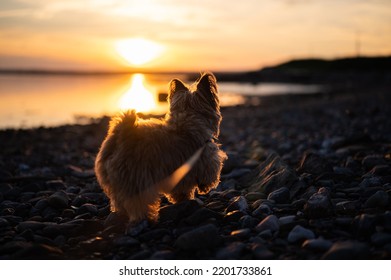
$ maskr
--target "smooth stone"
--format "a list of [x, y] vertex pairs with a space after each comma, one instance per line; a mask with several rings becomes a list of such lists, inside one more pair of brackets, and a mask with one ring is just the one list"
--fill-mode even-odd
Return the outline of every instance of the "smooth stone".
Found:
[[295, 243], [310, 239], [314, 239], [315, 238], [315, 234], [310, 230], [303, 227], [299, 225], [297, 225], [289, 232], [287, 240], [291, 243]]
[[251, 229], [249, 228], [242, 228], [244, 229], [240, 229], [238, 230], [232, 231], [230, 235], [234, 237], [243, 238], [248, 238], [251, 234]]
[[329, 217], [332, 212], [333, 207], [330, 199], [329, 192], [327, 189], [323, 187], [319, 189], [317, 193], [313, 194], [308, 200], [304, 207], [304, 212], [308, 217], [312, 218], [316, 218]]
[[245, 250], [246, 246], [244, 243], [240, 242], [235, 242], [231, 243], [225, 247], [218, 250], [216, 254], [216, 259], [239, 259], [243, 251]]
[[333, 171], [332, 167], [328, 162], [327, 160], [316, 154], [311, 152], [306, 152], [301, 160], [298, 170], [298, 172], [303, 173], [307, 173], [316, 175], [320, 175], [324, 173], [332, 173]]
[[175, 253], [169, 250], [162, 250], [154, 252], [150, 258], [152, 260], [173, 260], [175, 257]]
[[385, 163], [384, 157], [381, 155], [369, 155], [362, 159], [362, 165], [368, 170], [376, 166], [377, 165], [381, 165]]
[[9, 225], [9, 222], [4, 218], [0, 217], [0, 228], [5, 227]]
[[238, 169], [233, 169], [230, 173], [222, 175], [221, 178], [225, 180], [228, 179], [237, 179], [244, 176], [245, 175], [251, 172], [251, 170], [247, 168], [236, 168]]
[[222, 219], [223, 215], [219, 213], [204, 207], [195, 211], [191, 216], [187, 217], [184, 221], [186, 224], [193, 225], [197, 225], [210, 219], [215, 219], [219, 220]]
[[239, 220], [239, 222], [241, 226], [241, 228], [254, 228], [259, 222], [259, 220], [250, 216], [251, 215], [243, 215]]
[[113, 244], [114, 246], [123, 247], [130, 247], [137, 246], [141, 243], [138, 240], [132, 237], [126, 236], [121, 236], [113, 240]]
[[4, 195], [13, 189], [13, 188], [10, 184], [6, 183], [0, 183], [0, 193], [2, 193]]
[[218, 233], [218, 228], [212, 224], [208, 224], [203, 226], [196, 228], [183, 234], [179, 236], [175, 243], [175, 247], [184, 250], [192, 250], [196, 251], [204, 249], [210, 249], [216, 247], [220, 243], [220, 239]]
[[371, 243], [378, 247], [381, 247], [389, 243], [391, 243], [391, 235], [390, 233], [380, 232], [376, 232], [378, 233], [374, 233], [371, 237]]
[[237, 210], [244, 212], [245, 212], [249, 209], [247, 201], [244, 196], [239, 196], [230, 200], [231, 202], [224, 212], [228, 213]]
[[358, 203], [357, 201], [344, 201], [336, 203], [335, 208], [338, 213], [345, 214], [353, 214], [357, 211], [357, 207]]
[[288, 188], [286, 187], [282, 187], [270, 193], [267, 198], [268, 200], [272, 200], [276, 202], [275, 203], [281, 204], [288, 203], [290, 200], [290, 192]]
[[289, 215], [287, 216], [283, 216], [279, 218], [279, 222], [280, 226], [283, 226], [291, 224], [295, 222], [296, 220], [296, 216], [294, 215]]
[[174, 223], [178, 223], [179, 221], [188, 217], [201, 207], [200, 206], [195, 200], [188, 200], [179, 203], [162, 207], [159, 211], [159, 221], [162, 222], [169, 221], [173, 221]]
[[265, 215], [267, 216], [273, 214], [273, 212], [268, 204], [262, 204], [252, 212], [252, 215], [255, 217], [259, 217], [261, 218], [265, 216]]
[[365, 208], [384, 208], [388, 206], [389, 204], [389, 199], [388, 195], [385, 191], [381, 190], [378, 191], [368, 198], [364, 205]]
[[46, 182], [46, 188], [49, 190], [57, 191], [61, 190], [65, 190], [66, 188], [66, 186], [64, 182], [60, 180], [51, 180]]
[[255, 228], [256, 231], [258, 232], [262, 232], [266, 230], [270, 230], [273, 233], [278, 231], [280, 227], [278, 218], [274, 215], [269, 215], [258, 224]]
[[60, 209], [66, 208], [68, 205], [69, 198], [67, 194], [66, 193], [62, 191], [57, 191], [59, 192], [56, 192], [50, 196], [49, 195], [48, 201], [49, 205], [53, 207], [53, 208]]
[[274, 253], [272, 252], [263, 245], [259, 244], [253, 244], [251, 247], [251, 251], [255, 258], [261, 260], [267, 260], [274, 259]]
[[378, 177], [370, 177], [368, 178], [364, 178], [359, 185], [359, 188], [364, 189], [364, 190], [371, 187], [381, 186], [382, 184], [382, 180]]
[[132, 223], [129, 224], [126, 229], [126, 235], [132, 236], [133, 237], [138, 235], [148, 227], [148, 221], [146, 220], [142, 220], [142, 221], [136, 224]]
[[94, 205], [90, 203], [86, 203], [82, 205], [76, 210], [77, 215], [79, 215], [83, 214], [88, 213], [94, 216], [97, 215], [98, 211], [98, 208]]
[[62, 259], [63, 257], [63, 251], [59, 248], [58, 247], [45, 244], [32, 244], [32, 245], [26, 248], [20, 250], [14, 253], [12, 257], [15, 259], [35, 259], [39, 260], [56, 259]]
[[257, 200], [261, 199], [265, 199], [266, 197], [266, 195], [262, 193], [258, 192], [250, 192], [245, 195], [246, 200], [250, 202], [255, 202]]
[[20, 222], [17, 227], [16, 226], [17, 231], [22, 232], [25, 230], [30, 229], [33, 231], [39, 230], [45, 227], [48, 224], [44, 223], [35, 221], [23, 221], [25, 222]]
[[363, 243], [354, 241], [341, 241], [333, 244], [331, 248], [322, 256], [322, 259], [329, 260], [344, 260], [365, 259], [369, 259], [370, 250], [369, 246]]
[[247, 214], [239, 210], [235, 210], [235, 211], [230, 212], [225, 215], [223, 219], [226, 222], [234, 222], [234, 223], [239, 221], [242, 217], [246, 215]]
[[333, 244], [331, 241], [320, 238], [316, 239], [311, 239], [304, 241], [304, 243], [302, 245], [303, 248], [318, 252], [324, 252], [330, 249]]
[[366, 214], [362, 214], [355, 217], [352, 223], [354, 227], [357, 234], [360, 235], [367, 236], [372, 235], [376, 228], [377, 223], [379, 222], [379, 218], [375, 215]]
[[144, 242], [148, 242], [152, 240], [161, 240], [164, 236], [172, 234], [171, 233], [171, 231], [167, 229], [163, 228], [156, 228], [158, 229], [153, 229], [145, 232], [139, 235], [138, 238], [140, 241]]

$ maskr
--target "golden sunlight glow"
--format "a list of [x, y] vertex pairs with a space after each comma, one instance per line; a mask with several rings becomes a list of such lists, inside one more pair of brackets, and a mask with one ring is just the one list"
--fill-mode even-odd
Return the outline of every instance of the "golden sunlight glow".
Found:
[[139, 38], [135, 38], [131, 39], [118, 40], [115, 44], [115, 48], [119, 55], [125, 59], [130, 64], [139, 66], [149, 62], [157, 58], [163, 51], [163, 47], [159, 44], [145, 39]]
[[141, 74], [134, 74], [131, 79], [130, 87], [122, 96], [119, 101], [119, 106], [121, 110], [125, 110], [134, 109], [139, 112], [150, 112], [156, 108], [157, 106], [153, 93], [146, 88], [144, 84], [144, 76]]

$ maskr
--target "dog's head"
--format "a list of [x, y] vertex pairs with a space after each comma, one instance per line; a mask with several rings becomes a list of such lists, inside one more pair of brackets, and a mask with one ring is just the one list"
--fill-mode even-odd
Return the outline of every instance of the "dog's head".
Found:
[[216, 78], [212, 73], [204, 73], [193, 85], [189, 87], [181, 81], [177, 79], [171, 80], [169, 88], [169, 92], [170, 116], [182, 116], [185, 122], [186, 119], [195, 118], [204, 124], [207, 128], [211, 130], [214, 137], [219, 136], [219, 128], [221, 120], [220, 108], [219, 101]]

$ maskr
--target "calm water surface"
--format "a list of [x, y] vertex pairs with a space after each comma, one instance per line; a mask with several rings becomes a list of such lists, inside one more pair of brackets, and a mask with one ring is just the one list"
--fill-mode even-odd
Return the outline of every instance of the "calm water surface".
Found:
[[[166, 93], [169, 81], [173, 78], [180, 78], [186, 81], [186, 76], [167, 74], [152, 75], [144, 74], [133, 74], [131, 75], [12, 75], [0, 75], [0, 129], [7, 128], [27, 128], [41, 126], [52, 126], [79, 122], [86, 117], [99, 117], [103, 115], [112, 115], [122, 110], [130, 108], [135, 108], [140, 111], [162, 114], [168, 110], [167, 103], [159, 101], [159, 93]], [[316, 93], [320, 87], [304, 85], [272, 84], [261, 84], [257, 85], [227, 82], [219, 82], [221, 106], [235, 105], [244, 102], [243, 95], [267, 95], [293, 93]]]

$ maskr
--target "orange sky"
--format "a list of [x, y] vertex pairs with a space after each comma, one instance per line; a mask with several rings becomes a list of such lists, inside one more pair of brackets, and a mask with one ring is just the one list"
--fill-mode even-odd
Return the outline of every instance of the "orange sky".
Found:
[[249, 0], [232, 1], [222, 0], [142, 0], [138, 1], [94, 0], [62, 0], [58, 1], [40, 0], [0, 0], [0, 68], [19, 68], [97, 70], [114, 70], [132, 67], [116, 50], [116, 44], [121, 40], [133, 38], [143, 38], [158, 44], [162, 47], [158, 57], [138, 67], [145, 69], [167, 70], [171, 71], [234, 70], [256, 69], [294, 58], [313, 57], [331, 58], [356, 55], [358, 50], [361, 55], [391, 55], [391, 0], [331, 0], [327, 1], [315, 0], [277, 0], [271, 1]]

